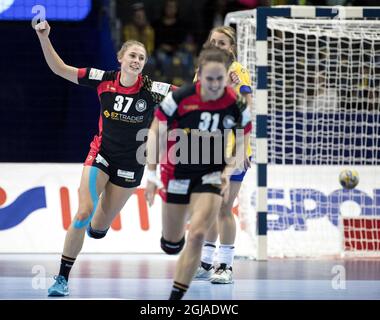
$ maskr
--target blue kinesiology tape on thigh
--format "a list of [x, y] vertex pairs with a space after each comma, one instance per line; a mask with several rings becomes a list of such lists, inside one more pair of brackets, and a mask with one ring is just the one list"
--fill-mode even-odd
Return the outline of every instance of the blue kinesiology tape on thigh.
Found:
[[80, 229], [84, 227], [87, 227], [91, 220], [94, 214], [97, 207], [98, 201], [98, 196], [96, 190], [96, 183], [98, 171], [99, 169], [95, 167], [91, 167], [90, 169], [89, 178], [89, 188], [91, 199], [93, 203], [93, 209], [90, 215], [87, 219], [81, 220], [77, 220], [77, 218], [74, 222], [74, 226], [76, 229]]

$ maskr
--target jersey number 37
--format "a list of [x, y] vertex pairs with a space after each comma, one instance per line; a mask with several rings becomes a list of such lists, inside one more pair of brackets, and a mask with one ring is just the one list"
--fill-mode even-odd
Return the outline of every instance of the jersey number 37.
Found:
[[[119, 95], [118, 95], [115, 97], [114, 110], [119, 112], [122, 111], [123, 113], [127, 113], [129, 109], [132, 104], [133, 100], [134, 99], [130, 97], [126, 97]], [[124, 102], [126, 102], [125, 105], [124, 107]]]

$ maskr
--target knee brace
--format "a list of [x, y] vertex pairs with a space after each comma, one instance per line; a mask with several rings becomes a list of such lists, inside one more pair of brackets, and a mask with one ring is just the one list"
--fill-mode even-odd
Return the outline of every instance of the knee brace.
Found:
[[97, 230], [92, 228], [90, 223], [87, 228], [87, 233], [89, 237], [96, 239], [100, 239], [105, 237], [107, 233], [109, 228], [103, 231], [104, 230]]
[[176, 243], [167, 241], [162, 236], [161, 239], [161, 247], [164, 252], [170, 255], [174, 254], [178, 254], [182, 249], [185, 243], [185, 235], [180, 241]]

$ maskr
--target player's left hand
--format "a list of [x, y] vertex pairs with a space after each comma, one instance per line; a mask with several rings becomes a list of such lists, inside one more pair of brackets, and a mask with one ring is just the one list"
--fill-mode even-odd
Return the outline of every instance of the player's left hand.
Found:
[[250, 168], [251, 166], [251, 161], [249, 157], [247, 157], [246, 159], [245, 157], [244, 164], [244, 169], [245, 171], [249, 169], [247, 168]]
[[149, 206], [151, 207], [153, 205], [156, 192], [157, 188], [157, 186], [154, 182], [150, 181], [147, 181], [147, 184], [145, 189], [145, 193], [144, 193], [146, 201], [147, 201]]
[[230, 71], [229, 78], [229, 84], [232, 85], [236, 85], [240, 84], [241, 81], [237, 73], [233, 71], [231, 73]]

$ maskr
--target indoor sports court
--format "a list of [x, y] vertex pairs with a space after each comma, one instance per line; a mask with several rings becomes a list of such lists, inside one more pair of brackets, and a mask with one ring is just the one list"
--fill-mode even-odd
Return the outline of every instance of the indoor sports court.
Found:
[[[66, 297], [47, 297], [47, 289], [50, 285], [60, 257], [58, 254], [1, 254], [1, 299], [96, 299], [167, 300], [171, 288], [176, 258], [157, 254], [84, 254], [80, 256], [70, 278], [70, 295]], [[266, 261], [258, 261], [239, 259], [234, 263], [234, 284], [212, 284], [207, 281], [194, 281], [185, 298], [191, 300], [379, 300], [379, 261], [375, 259], [346, 260], [338, 259], [270, 259]]]
[[[253, 105], [251, 138], [252, 159], [231, 213], [236, 223], [235, 258], [233, 265], [233, 283], [214, 284], [207, 280], [193, 279], [184, 300], [380, 300], [380, 7], [342, 6], [273, 6], [269, 3], [255, 8], [236, 7], [223, 15], [223, 25], [236, 29], [236, 58], [250, 73]], [[0, 1], [0, 33], [13, 30], [14, 34], [4, 36], [0, 57], [2, 74], [0, 98], [0, 300], [80, 299], [168, 300], [179, 255], [166, 255], [159, 246], [162, 230], [161, 199], [157, 194], [153, 205], [149, 206], [144, 196], [147, 175], [112, 222], [105, 239], [92, 239], [86, 233], [83, 247], [70, 273], [70, 295], [50, 298], [46, 292], [58, 274], [64, 241], [79, 206], [79, 188], [83, 165], [90, 143], [100, 127], [98, 98], [96, 92], [81, 88], [54, 75], [46, 63], [31, 23], [48, 20], [51, 27], [50, 38], [56, 50], [65, 61], [80, 68], [120, 69], [115, 53], [124, 41], [124, 25], [132, 22], [132, 12], [142, 10], [155, 29], [165, 1], [136, 1], [137, 5], [119, 1], [82, 1], [74, 6], [62, 1], [58, 6], [36, 1]], [[206, 38], [199, 33], [191, 34], [193, 42], [179, 47], [169, 58], [153, 50], [143, 72], [179, 87], [193, 81], [197, 53]], [[205, 13], [206, 1], [200, 1], [192, 7], [190, 1], [178, 1], [179, 20]], [[103, 75], [98, 71], [89, 75], [93, 80]], [[207, 23], [195, 20], [200, 29]], [[215, 264], [219, 257], [216, 249]]]

